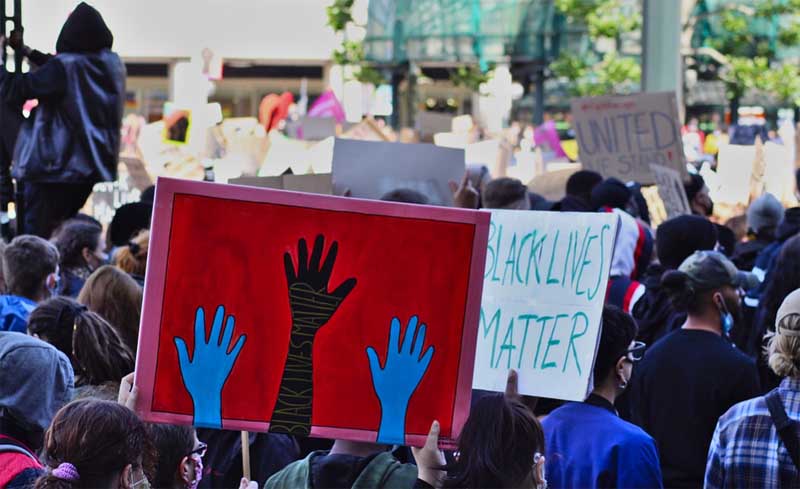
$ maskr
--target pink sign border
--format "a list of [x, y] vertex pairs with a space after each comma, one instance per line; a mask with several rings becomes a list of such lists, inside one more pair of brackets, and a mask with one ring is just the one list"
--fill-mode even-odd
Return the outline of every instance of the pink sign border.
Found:
[[[467, 298], [452, 426], [453, 438], [440, 438], [440, 447], [453, 448], [469, 413], [484, 270], [491, 213], [487, 212], [339, 197], [225, 184], [218, 184], [159, 177], [157, 181], [148, 257], [146, 285], [141, 322], [134, 384], [138, 386], [139, 394], [136, 409], [143, 419], [150, 422], [192, 425], [192, 416], [153, 411], [151, 407], [154, 388], [158, 334], [148, 334], [160, 324], [174, 195], [181, 194], [264, 203], [269, 203], [337, 211], [355, 212], [405, 218], [415, 218], [475, 225]], [[311, 436], [372, 442], [376, 439], [377, 431], [311, 426]], [[267, 432], [269, 423], [222, 419], [222, 429]], [[421, 435], [406, 435], [406, 445], [423, 446], [427, 437]]]

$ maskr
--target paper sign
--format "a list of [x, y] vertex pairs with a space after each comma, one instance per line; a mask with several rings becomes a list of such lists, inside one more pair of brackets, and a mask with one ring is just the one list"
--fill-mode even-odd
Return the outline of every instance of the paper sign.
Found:
[[681, 138], [677, 104], [675, 94], [671, 92], [643, 93], [627, 96], [610, 96], [576, 99], [572, 101], [573, 124], [579, 148], [579, 158], [584, 168], [594, 170], [606, 177], [616, 177], [625, 182], [634, 181], [647, 185], [655, 183], [649, 165], [658, 164], [677, 170], [683, 180], [686, 176], [686, 162]]
[[158, 179], [135, 382], [140, 387], [137, 409], [146, 421], [384, 443], [423, 445], [433, 419], [440, 421], [443, 444], [452, 447], [468, 415], [489, 219], [488, 212], [370, 201], [201, 182]]
[[692, 213], [680, 175], [678, 172], [669, 168], [653, 164], [650, 168], [658, 188], [658, 192], [663, 203], [667, 219], [671, 219], [678, 216]]
[[335, 193], [340, 194], [346, 189], [350, 189], [352, 197], [378, 199], [387, 192], [401, 188], [413, 189], [427, 196], [433, 205], [452, 205], [453, 201], [448, 182], [462, 180], [465, 170], [464, 150], [460, 150], [440, 147], [430, 144], [410, 144], [336, 139], [333, 154], [333, 181]]
[[711, 189], [711, 198], [716, 202], [731, 204], [747, 204], [749, 200], [750, 186], [756, 154], [756, 146], [750, 146], [726, 144], [719, 147], [717, 171], [718, 186]]
[[567, 400], [582, 401], [592, 388], [592, 370], [599, 337], [602, 312], [619, 217], [611, 213], [567, 213], [519, 211], [492, 211], [475, 363], [474, 388], [502, 392], [505, 388], [508, 370], [513, 368], [519, 373], [519, 390], [521, 394]]
[[794, 170], [795, 172], [793, 147], [782, 145], [771, 142], [767, 142], [764, 146], [765, 169], [764, 178], [764, 191], [775, 195], [785, 206], [790, 207], [797, 205], [797, 200], [794, 194], [795, 187]]
[[506, 176], [511, 154], [508, 148], [504, 147], [500, 140], [494, 139], [492, 140], [486, 140], [474, 143], [468, 144], [465, 149], [465, 161], [469, 164], [478, 164], [485, 165], [489, 170], [492, 177], [496, 178]]

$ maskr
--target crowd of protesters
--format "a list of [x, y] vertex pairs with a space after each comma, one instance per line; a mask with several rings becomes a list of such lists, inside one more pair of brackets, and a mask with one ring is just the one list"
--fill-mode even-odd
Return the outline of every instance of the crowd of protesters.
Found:
[[[474, 393], [472, 408], [455, 452], [441, 453], [436, 447], [439, 426], [434, 420], [426, 447], [417, 449], [341, 440], [329, 441], [262, 433], [248, 437], [253, 482], [242, 480], [242, 440], [238, 432], [142, 423], [125, 405], [137, 392], [131, 391], [150, 232], [127, 212], [119, 213], [107, 232], [88, 216], [78, 215], [56, 226], [50, 240], [31, 235], [18, 236], [2, 248], [0, 331], [0, 487], [222, 487], [256, 485], [270, 487], [704, 487], [799, 487], [797, 423], [800, 416], [800, 231], [796, 221], [800, 208], [785, 209], [769, 194], [755, 201], [746, 214], [751, 238], [724, 250], [718, 240], [724, 229], [709, 220], [707, 195], [695, 213], [664, 221], [654, 233], [636, 207], [636, 187], [583, 170], [569, 179], [561, 202], [547, 202], [531, 193], [521, 182], [507, 178], [472, 180], [469, 171], [461, 183], [452, 185], [457, 205], [470, 208], [542, 209], [577, 212], [612, 212], [621, 217], [593, 374], [593, 389], [583, 403], [526, 398], [516, 393], [516, 373], [511, 372], [506, 394]], [[383, 200], [426, 205], [429, 197], [409, 189], [395, 189]], [[697, 178], [685, 188], [693, 202]], [[151, 202], [140, 202], [143, 211], [152, 212]]]
[[[142, 201], [119, 209], [107, 231], [93, 218], [78, 213], [95, 182], [112, 179], [119, 147], [123, 76], [119, 59], [111, 50], [113, 37], [96, 10], [81, 3], [64, 25], [54, 57], [28, 49], [17, 32], [10, 40], [39, 70], [0, 78], [0, 101], [6, 118], [9, 107], [36, 96], [42, 104], [18, 137], [14, 178], [24, 184], [25, 215], [17, 225], [24, 231], [0, 249], [0, 488], [144, 488], [265, 487], [274, 488], [385, 487], [389, 488], [700, 487], [800, 487], [800, 208], [786, 209], [769, 193], [755, 200], [739, 220], [747, 224], [746, 236], [738, 240], [734, 229], [712, 222], [713, 204], [702, 177], [693, 173], [684, 188], [693, 214], [672, 218], [652, 230], [641, 187], [583, 169], [568, 178], [563, 199], [554, 203], [530, 192], [522, 182], [509, 178], [491, 178], [485, 168], [469, 168], [461, 183], [451, 184], [455, 205], [468, 208], [614, 213], [619, 222], [590, 393], [582, 403], [528, 398], [517, 393], [517, 373], [510, 371], [506, 393], [474, 392], [472, 406], [454, 452], [438, 450], [439, 423], [433, 419], [426, 444], [418, 449], [343, 440], [304, 439], [282, 434], [252, 433], [244, 441], [238, 432], [144, 423], [133, 411], [138, 389], [132, 385], [147, 261], [153, 190], [144, 191]], [[427, 205], [430, 197], [401, 187], [385, 195], [382, 200]], [[65, 102], [87, 97], [101, 101], [92, 112]], [[243, 478], [242, 444], [249, 444], [251, 480]], [[52, 120], [77, 120], [77, 127], [54, 127]], [[102, 135], [97, 139], [80, 139], [90, 133]]]

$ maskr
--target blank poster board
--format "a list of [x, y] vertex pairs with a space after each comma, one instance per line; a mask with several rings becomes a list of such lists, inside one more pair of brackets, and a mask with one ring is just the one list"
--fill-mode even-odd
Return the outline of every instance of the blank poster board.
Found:
[[137, 409], [145, 421], [385, 443], [423, 445], [433, 419], [440, 421], [443, 446], [453, 446], [468, 415], [489, 217], [487, 212], [362, 200], [211, 183], [158, 179], [135, 382], [140, 391]]
[[352, 197], [378, 199], [387, 192], [400, 188], [416, 190], [427, 196], [433, 205], [453, 205], [453, 200], [448, 181], [461, 181], [465, 171], [464, 150], [439, 147], [432, 144], [414, 144], [362, 141], [337, 138], [334, 144], [332, 169], [334, 190], [339, 195], [346, 189], [350, 189]]

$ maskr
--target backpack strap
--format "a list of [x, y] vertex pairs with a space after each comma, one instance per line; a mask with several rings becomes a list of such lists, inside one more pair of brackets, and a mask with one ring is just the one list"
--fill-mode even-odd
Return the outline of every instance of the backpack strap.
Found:
[[800, 471], [800, 435], [798, 432], [798, 423], [790, 419], [787, 414], [780, 396], [778, 390], [774, 389], [764, 396], [766, 403], [773, 421], [777, 429], [779, 437], [785, 446], [796, 468]]

